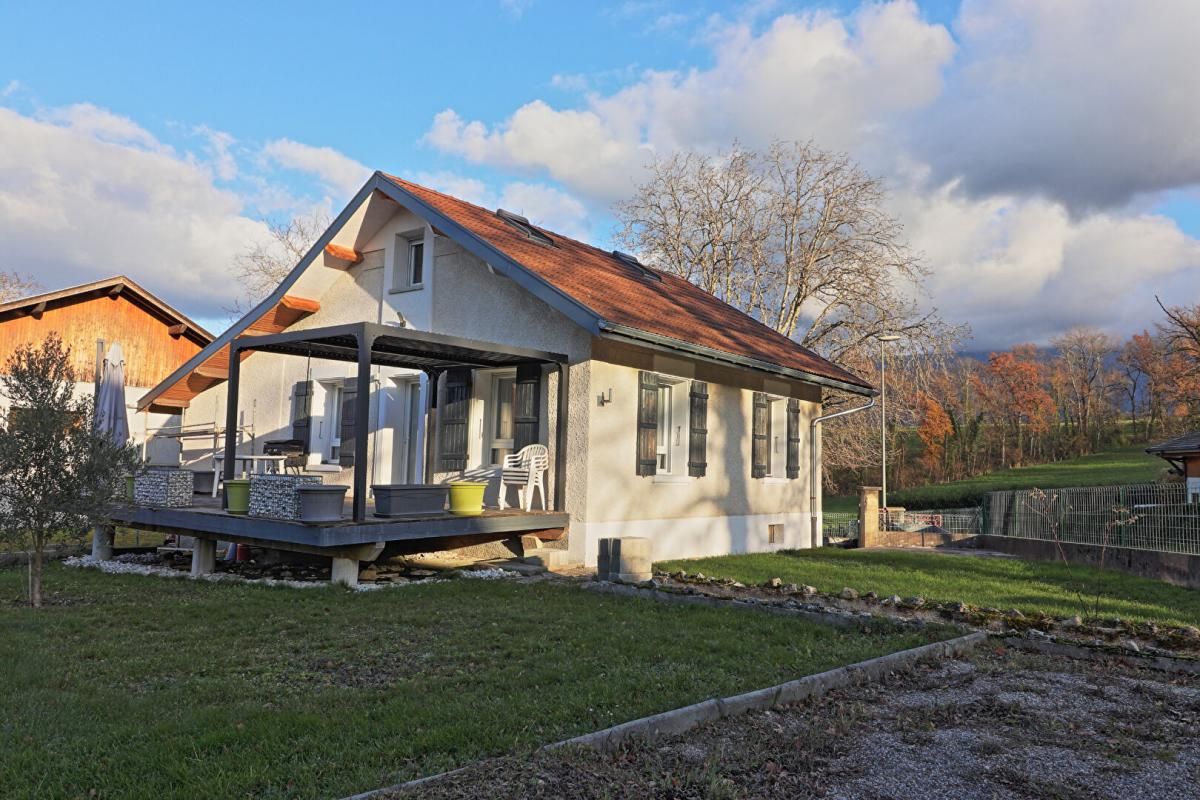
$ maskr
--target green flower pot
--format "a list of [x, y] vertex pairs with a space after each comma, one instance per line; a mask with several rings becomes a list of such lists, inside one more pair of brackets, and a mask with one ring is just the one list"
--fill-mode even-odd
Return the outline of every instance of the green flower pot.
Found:
[[478, 516], [482, 514], [482, 507], [484, 491], [487, 487], [488, 483], [463, 481], [463, 482], [451, 482], [449, 493], [450, 513], [459, 516]]
[[243, 515], [248, 513], [250, 490], [250, 479], [231, 479], [224, 481], [224, 491], [226, 503], [226, 511], [231, 514], [238, 514]]

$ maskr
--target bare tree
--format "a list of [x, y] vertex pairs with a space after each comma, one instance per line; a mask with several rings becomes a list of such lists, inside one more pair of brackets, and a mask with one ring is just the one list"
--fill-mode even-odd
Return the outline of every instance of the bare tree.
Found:
[[239, 313], [256, 303], [276, 288], [283, 279], [296, 265], [329, 226], [331, 221], [327, 213], [318, 209], [307, 215], [294, 217], [286, 223], [269, 222], [270, 241], [250, 247], [235, 259], [236, 275], [242, 286], [244, 296], [231, 311]]
[[43, 290], [43, 286], [32, 277], [13, 271], [0, 271], [0, 302], [7, 302], [37, 293]]
[[1115, 343], [1108, 335], [1094, 329], [1076, 328], [1052, 340], [1052, 346], [1058, 350], [1056, 377], [1060, 380], [1068, 425], [1073, 426], [1082, 443], [1086, 443], [1099, 436], [1099, 425], [1110, 389], [1109, 374], [1106, 368], [1106, 360], [1115, 349]]
[[763, 154], [733, 146], [731, 152], [714, 157], [691, 151], [654, 163], [650, 180], [614, 209], [623, 227], [617, 235], [622, 244], [657, 267], [678, 274], [807, 347], [841, 362], [883, 333], [899, 333], [911, 342], [943, 337], [948, 330], [936, 313], [922, 312], [918, 301], [926, 271], [904, 240], [901, 224], [884, 210], [884, 186], [845, 155], [823, 150], [812, 144], [777, 141]]
[[[924, 268], [905, 242], [901, 224], [884, 209], [884, 185], [843, 154], [826, 151], [810, 143], [777, 141], [761, 153], [739, 147], [715, 156], [690, 151], [654, 162], [650, 179], [630, 199], [616, 205], [620, 244], [659, 268], [681, 276], [809, 348], [867, 378], [878, 373], [878, 335], [895, 332], [904, 338], [888, 356], [899, 366], [895, 379], [912, 385], [908, 403], [889, 403], [889, 417], [912, 425], [918, 417], [920, 391], [967, 329], [949, 326], [933, 311], [922, 310]], [[849, 415], [824, 431], [826, 467], [858, 469], [879, 463], [879, 416]], [[824, 399], [830, 407], [846, 404], [848, 398], [834, 393]]]

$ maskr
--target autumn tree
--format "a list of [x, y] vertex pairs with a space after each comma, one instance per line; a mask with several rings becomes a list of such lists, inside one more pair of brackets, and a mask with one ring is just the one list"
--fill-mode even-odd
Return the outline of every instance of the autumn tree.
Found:
[[938, 400], [927, 393], [921, 393], [921, 401], [922, 421], [916, 432], [923, 445], [921, 460], [929, 478], [936, 481], [945, 479], [947, 468], [947, 443], [954, 434], [954, 426], [950, 416]]
[[[1009, 351], [990, 354], [985, 368], [975, 376], [976, 386], [986, 402], [999, 433], [1000, 451], [1000, 463], [1006, 466], [1023, 463], [1028, 448], [1037, 450], [1038, 438], [1049, 430], [1054, 412], [1053, 400], [1046, 388], [1045, 368], [1039, 359], [1037, 348], [1032, 345], [1019, 345]], [[1014, 447], [1009, 449], [1010, 441]]]

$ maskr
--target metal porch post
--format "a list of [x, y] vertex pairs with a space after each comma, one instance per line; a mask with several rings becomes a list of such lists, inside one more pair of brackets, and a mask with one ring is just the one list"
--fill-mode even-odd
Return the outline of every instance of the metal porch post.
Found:
[[426, 370], [427, 382], [427, 390], [424, 431], [425, 439], [424, 444], [423, 483], [428, 484], [432, 483], [434, 471], [434, 445], [437, 432], [436, 415], [437, 407], [437, 396], [441, 374], [441, 370]]
[[[223, 475], [226, 482], [234, 478], [236, 458], [238, 405], [240, 377], [240, 350], [237, 340], [230, 341], [227, 389], [227, 400]], [[222, 509], [227, 508], [227, 502], [223, 492]]]
[[375, 337], [367, 333], [364, 326], [356, 336], [357, 348], [357, 366], [355, 408], [355, 424], [353, 488], [353, 521], [362, 522], [366, 520], [368, 454], [368, 437], [370, 429], [370, 399], [372, 354]]
[[564, 512], [566, 501], [567, 464], [569, 400], [569, 364], [558, 362], [558, 411], [556, 423], [555, 482], [553, 511]]

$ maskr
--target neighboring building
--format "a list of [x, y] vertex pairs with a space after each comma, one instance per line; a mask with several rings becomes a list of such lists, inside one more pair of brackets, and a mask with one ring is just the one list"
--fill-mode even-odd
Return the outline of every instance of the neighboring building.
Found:
[[[162, 413], [136, 413], [138, 399], [210, 343], [213, 335], [125, 276], [116, 276], [91, 283], [43, 293], [0, 304], [0, 370], [17, 347], [27, 344], [39, 345], [52, 330], [70, 347], [79, 396], [92, 396], [102, 354], [115, 342], [121, 344], [125, 361], [130, 430], [135, 443], [144, 443], [147, 430], [180, 424], [178, 412], [167, 409]], [[178, 455], [168, 442], [162, 442], [151, 455], [170, 463]]]
[[[537, 227], [518, 215], [479, 206], [376, 172], [309, 253], [265, 301], [141, 399], [141, 409], [180, 414], [189, 425], [221, 425], [226, 418], [228, 345], [234, 338], [369, 322], [560, 354], [568, 385], [566, 403], [558, 401], [559, 371], [554, 366], [436, 371], [436, 385], [420, 370], [373, 366], [367, 430], [370, 483], [421, 483], [471, 475], [491, 480], [488, 503], [497, 501], [497, 465], [505, 454], [535, 440], [551, 447], [550, 493], [570, 515], [568, 546], [574, 560], [595, 564], [598, 537], [640, 534], [653, 538], [656, 559], [809, 546], [810, 520], [821, 511], [809, 503], [811, 421], [821, 413], [823, 391], [831, 387], [867, 397], [875, 393], [869, 384], [678, 277]], [[354, 459], [354, 364], [305, 357], [300, 347], [292, 355], [264, 352], [242, 353], [238, 421], [254, 430], [254, 453], [269, 439], [296, 439], [304, 442], [307, 470], [349, 485]], [[183, 459], [205, 469], [205, 453], [198, 450]], [[426, 419], [438, 435], [426, 438]], [[565, 407], [566, 425], [556, 422]]]
[[1146, 452], [1159, 457], [1171, 464], [1174, 472], [1183, 476], [1186, 482], [1189, 502], [1200, 503], [1200, 431], [1181, 436], [1148, 448]]

